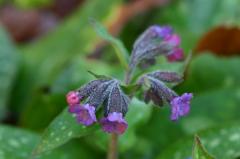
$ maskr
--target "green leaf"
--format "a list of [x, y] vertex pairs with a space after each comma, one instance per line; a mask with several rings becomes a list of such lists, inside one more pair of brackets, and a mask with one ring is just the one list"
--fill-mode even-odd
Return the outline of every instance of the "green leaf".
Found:
[[13, 86], [13, 82], [14, 82], [17, 71], [19, 56], [18, 56], [16, 48], [13, 45], [6, 34], [6, 33], [0, 26], [0, 45], [1, 43], [0, 52], [0, 82], [1, 80], [0, 89], [0, 117], [1, 119], [4, 115], [5, 109], [8, 104], [7, 104], [11, 90]]
[[202, 144], [199, 137], [197, 136], [196, 135], [194, 139], [193, 154], [193, 159], [213, 159], [215, 158], [210, 155]]
[[[138, 133], [141, 137], [142, 136], [151, 143], [152, 150], [150, 155], [153, 157], [162, 152], [168, 147], [174, 143], [178, 140], [183, 138], [188, 135], [192, 135], [199, 132], [216, 126], [220, 124], [226, 125], [230, 122], [234, 121], [239, 120], [239, 113], [240, 109], [239, 105], [240, 101], [240, 88], [236, 87], [235, 88], [223, 89], [216, 90], [203, 93], [199, 94], [194, 92], [194, 97], [191, 103], [191, 110], [188, 116], [182, 118], [177, 122], [172, 122], [170, 119], [170, 110], [169, 106], [165, 106], [161, 109], [157, 108], [154, 108], [153, 113], [150, 120], [143, 127]], [[192, 145], [192, 138], [189, 144]], [[145, 126], [148, 129], [144, 129]], [[158, 134], [161, 133], [161, 135]]]
[[235, 57], [233, 58], [219, 58], [211, 54], [202, 54], [193, 59], [189, 67], [189, 68], [186, 80], [179, 88], [182, 92], [186, 91], [199, 92], [207, 92], [215, 90], [221, 88], [229, 88], [239, 84], [240, 79], [239, 68], [240, 62], [240, 58]]
[[100, 75], [95, 73], [91, 71], [89, 71], [87, 72], [95, 77], [95, 78], [100, 79], [112, 79], [112, 78], [104, 75]]
[[136, 84], [131, 84], [129, 85], [121, 85], [121, 87], [125, 93], [131, 96], [132, 95], [140, 89], [140, 85]]
[[99, 126], [98, 125], [94, 125], [89, 127], [83, 126], [85, 125], [78, 124], [74, 116], [68, 112], [68, 109], [65, 109], [62, 113], [58, 115], [44, 132], [42, 136], [41, 140], [34, 151], [34, 154], [40, 154], [47, 151], [54, 149], [64, 144], [73, 138], [85, 136], [97, 130], [98, 130]]
[[[39, 135], [22, 129], [10, 127], [8, 126], [0, 125], [0, 158], [3, 159], [25, 159], [30, 158], [33, 149], [37, 143], [40, 139]], [[90, 152], [75, 142], [71, 142], [65, 146], [50, 152], [42, 154], [41, 155], [34, 158], [35, 159], [67, 159], [65, 158], [71, 159], [79, 157], [79, 155], [84, 158], [93, 158], [97, 157], [95, 156]]]
[[14, 4], [20, 7], [27, 8], [31, 8], [35, 7], [37, 8], [45, 6], [50, 5], [50, 2], [51, 4], [53, 0], [14, 0]]
[[[218, 159], [234, 159], [239, 157], [240, 155], [239, 149], [240, 145], [240, 127], [238, 122], [235, 123], [237, 124], [227, 124], [227, 125], [212, 129], [200, 132], [199, 134], [201, 137], [202, 141], [209, 153], [213, 155]], [[192, 138], [193, 137], [187, 137], [174, 144], [167, 149], [163, 152], [161, 154], [157, 159], [180, 159], [187, 158], [191, 156]]]
[[108, 32], [104, 26], [103, 26], [99, 23], [93, 19], [90, 19], [90, 22], [99, 36], [100, 36], [105, 40], [111, 43], [111, 44], [114, 48], [119, 59], [121, 63], [126, 69], [128, 68], [129, 54], [123, 43], [119, 40], [115, 38], [111, 35]]
[[[233, 89], [222, 89], [214, 91], [210, 91], [205, 93], [199, 94], [194, 97], [191, 103], [191, 111], [188, 117], [182, 119], [180, 123], [186, 134], [192, 134], [197, 132], [198, 131], [206, 129], [211, 127], [220, 123], [224, 124], [231, 121], [238, 120], [239, 118], [238, 112], [240, 111], [239, 102], [240, 104], [240, 88], [237, 87]], [[197, 127], [195, 126], [198, 125]]]
[[37, 135], [26, 131], [9, 127], [1, 125], [0, 128], [0, 137], [1, 135], [0, 142], [0, 158], [17, 159], [21, 159], [19, 158], [25, 159], [29, 157], [33, 148], [37, 142], [39, 138]]

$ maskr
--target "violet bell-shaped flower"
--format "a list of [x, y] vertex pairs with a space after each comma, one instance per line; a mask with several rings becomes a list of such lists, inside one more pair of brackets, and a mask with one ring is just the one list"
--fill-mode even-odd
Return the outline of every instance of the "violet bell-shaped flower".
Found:
[[178, 96], [172, 99], [170, 103], [171, 105], [171, 120], [173, 120], [174, 121], [179, 119], [179, 117], [184, 116], [185, 116], [189, 113], [190, 109], [190, 100], [191, 100], [193, 96], [192, 93], [185, 93], [181, 96]]
[[110, 133], [123, 134], [127, 128], [128, 126], [127, 122], [124, 119], [122, 113], [114, 112], [109, 114], [108, 115], [108, 116], [101, 119], [100, 122], [100, 123], [102, 126], [103, 131]]
[[95, 113], [95, 107], [88, 104], [83, 104], [85, 105], [78, 105], [74, 107], [73, 113], [76, 114], [77, 121], [82, 124], [86, 126], [92, 125], [93, 123], [97, 121]]

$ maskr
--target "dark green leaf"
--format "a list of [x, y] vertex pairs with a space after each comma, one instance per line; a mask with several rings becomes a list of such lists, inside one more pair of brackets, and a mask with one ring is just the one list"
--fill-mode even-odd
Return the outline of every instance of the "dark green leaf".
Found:
[[239, 84], [240, 79], [239, 68], [240, 62], [240, 58], [219, 58], [211, 54], [204, 54], [195, 58], [190, 64], [186, 80], [180, 87], [181, 91], [205, 92], [209, 92], [211, 90], [215, 90], [221, 88], [227, 88], [232, 87]]
[[9, 94], [11, 91], [15, 77], [16, 76], [19, 57], [16, 49], [11, 42], [3, 29], [0, 26], [0, 45], [1, 43], [0, 52], [0, 82], [1, 80], [0, 89], [0, 117], [1, 119], [4, 115], [6, 105], [7, 107], [7, 103], [9, 96]]

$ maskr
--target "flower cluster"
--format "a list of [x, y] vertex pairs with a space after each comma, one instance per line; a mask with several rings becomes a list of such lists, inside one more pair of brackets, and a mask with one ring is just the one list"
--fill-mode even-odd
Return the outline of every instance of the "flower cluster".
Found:
[[150, 27], [144, 32], [143, 32], [135, 42], [133, 46], [133, 50], [131, 55], [130, 68], [133, 69], [140, 63], [140, 64], [150, 60], [150, 61], [155, 60], [156, 56], [163, 55], [167, 57], [168, 61], [172, 62], [177, 61], [183, 60], [184, 56], [183, 51], [180, 47], [181, 40], [179, 36], [178, 35], [174, 33], [172, 28], [168, 26], [164, 26], [160, 27], [160, 26], [155, 25]]
[[[97, 109], [102, 105], [104, 106], [104, 117], [98, 122], [102, 125], [102, 129], [106, 132], [110, 133], [123, 134], [126, 129], [128, 125], [124, 118], [128, 108], [129, 99], [122, 91], [120, 88], [119, 81], [112, 79], [101, 79], [95, 80], [90, 82], [76, 91], [72, 91], [67, 94], [66, 99], [69, 106], [69, 112], [75, 114], [78, 122], [84, 125], [89, 126], [96, 122], [97, 122], [96, 113]], [[82, 104], [83, 100], [85, 102]]]
[[[66, 97], [69, 108], [69, 112], [75, 114], [78, 122], [84, 125], [88, 126], [98, 122], [101, 124], [103, 131], [110, 133], [122, 134], [127, 129], [128, 125], [124, 118], [128, 110], [129, 98], [121, 89], [120, 83], [118, 80], [98, 75], [96, 80], [89, 82], [78, 90], [69, 92]], [[150, 27], [138, 37], [133, 46], [133, 50], [129, 61], [129, 66], [126, 78], [126, 85], [130, 82], [136, 66], [148, 67], [156, 62], [156, 57], [160, 55], [164, 56], [171, 62], [183, 60], [183, 51], [180, 47], [180, 37], [174, 33], [172, 28], [168, 26], [161, 27], [156, 25]], [[171, 120], [175, 121], [179, 119], [179, 118], [188, 114], [190, 110], [190, 102], [193, 96], [192, 93], [185, 93], [180, 96], [175, 92], [169, 88], [168, 84], [173, 84], [175, 85], [183, 81], [183, 77], [174, 72], [155, 71], [155, 72], [144, 74], [135, 80], [138, 82], [132, 85], [137, 85], [137, 88], [146, 88], [143, 92], [143, 98], [146, 103], [152, 101], [155, 105], [162, 106], [167, 102], [171, 107]], [[96, 116], [96, 112], [103, 106], [104, 115], [99, 121]]]
[[163, 106], [163, 102], [168, 102], [171, 106], [171, 120], [175, 121], [179, 119], [179, 117], [184, 116], [188, 114], [190, 109], [190, 101], [193, 97], [192, 93], [185, 93], [181, 96], [178, 96], [177, 93], [173, 91], [173, 90], [166, 86], [165, 82], [170, 83], [178, 83], [182, 81], [182, 77], [173, 72], [165, 72], [157, 71], [152, 73], [146, 74], [142, 77], [140, 79], [138, 83], [141, 85], [143, 85], [147, 86], [147, 90], [144, 93], [144, 99], [146, 103], [150, 102], [150, 99], [154, 104], [159, 106]]

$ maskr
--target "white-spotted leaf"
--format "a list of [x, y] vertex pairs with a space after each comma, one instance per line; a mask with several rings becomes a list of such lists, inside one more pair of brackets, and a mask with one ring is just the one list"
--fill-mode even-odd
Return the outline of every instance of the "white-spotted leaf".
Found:
[[39, 154], [56, 148], [64, 144], [73, 138], [80, 137], [87, 135], [93, 132], [98, 129], [98, 125], [95, 125], [87, 127], [78, 123], [73, 115], [69, 113], [67, 109], [65, 109], [62, 113], [57, 116], [45, 131], [43, 134], [41, 139], [39, 143], [34, 151], [34, 154]]

